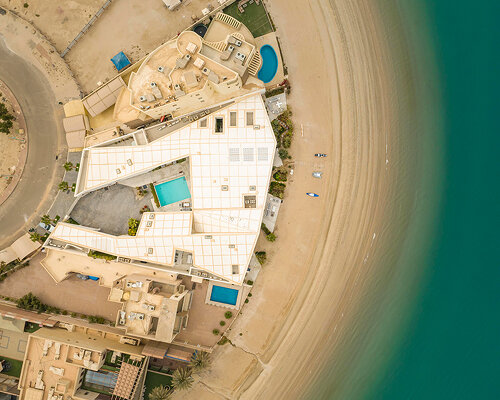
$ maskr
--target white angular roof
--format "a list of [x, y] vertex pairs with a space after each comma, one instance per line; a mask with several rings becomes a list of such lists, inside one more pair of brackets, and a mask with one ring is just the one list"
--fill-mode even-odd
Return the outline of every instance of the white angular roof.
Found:
[[[255, 93], [239, 100], [227, 107], [217, 111], [207, 117], [207, 127], [200, 127], [199, 120], [146, 145], [126, 146], [95, 147], [87, 149], [87, 165], [80, 169], [80, 179], [83, 183], [81, 194], [151, 170], [156, 167], [189, 156], [191, 169], [190, 191], [193, 211], [168, 213], [144, 213], [136, 236], [113, 236], [81, 226], [59, 223], [50, 237], [119, 256], [171, 266], [176, 249], [193, 252], [193, 266], [207, 271], [236, 283], [242, 283], [259, 234], [272, 167], [276, 143], [274, 134], [260, 93]], [[256, 208], [245, 208], [243, 195], [256, 195]], [[222, 133], [215, 133], [215, 117], [224, 118], [224, 129]], [[230, 112], [237, 112], [236, 126], [230, 126]], [[246, 125], [246, 112], [253, 112], [252, 125]]]

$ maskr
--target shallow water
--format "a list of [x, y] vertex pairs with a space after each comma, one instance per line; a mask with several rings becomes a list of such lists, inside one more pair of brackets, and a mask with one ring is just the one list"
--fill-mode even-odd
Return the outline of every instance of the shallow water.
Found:
[[500, 347], [497, 342], [500, 335], [500, 268], [493, 251], [497, 233], [499, 188], [497, 155], [499, 147], [498, 100], [500, 62], [498, 50], [493, 47], [494, 42], [498, 43], [500, 2], [482, 2], [414, 0], [379, 1], [385, 22], [386, 38], [394, 51], [394, 62], [400, 71], [395, 78], [403, 98], [400, 108], [402, 127], [397, 149], [408, 162], [400, 166], [401, 173], [394, 185], [401, 193], [390, 206], [395, 209], [386, 229], [400, 237], [384, 248], [379, 248], [377, 271], [364, 291], [363, 302], [341, 344], [342, 351], [333, 353], [330, 364], [308, 398], [354, 399], [499, 399]]

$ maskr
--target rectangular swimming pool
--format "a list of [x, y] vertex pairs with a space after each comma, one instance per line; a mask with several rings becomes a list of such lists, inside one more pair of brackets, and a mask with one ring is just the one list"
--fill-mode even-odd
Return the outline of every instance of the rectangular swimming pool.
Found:
[[212, 291], [210, 296], [210, 300], [216, 302], [232, 305], [236, 305], [239, 291], [235, 289], [214, 285], [212, 287]]
[[170, 204], [190, 198], [191, 196], [187, 182], [185, 177], [181, 177], [173, 180], [158, 184], [154, 186], [160, 203], [160, 206], [164, 206]]

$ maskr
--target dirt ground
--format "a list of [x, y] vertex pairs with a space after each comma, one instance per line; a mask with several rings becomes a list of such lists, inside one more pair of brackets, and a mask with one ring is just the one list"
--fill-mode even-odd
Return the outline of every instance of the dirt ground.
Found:
[[101, 287], [98, 282], [89, 280], [85, 281], [79, 279], [75, 277], [71, 277], [59, 283], [57, 283], [53, 280], [39, 262], [45, 257], [45, 254], [41, 253], [30, 261], [30, 265], [18, 271], [0, 283], [0, 293], [5, 296], [19, 298], [31, 291], [35, 295], [45, 304], [58, 307], [67, 311], [91, 315], [101, 316], [111, 321], [115, 321], [118, 310], [121, 308], [121, 304], [107, 301], [109, 293], [109, 288]]
[[110, 59], [122, 50], [133, 63], [137, 61], [163, 43], [174, 37], [201, 16], [201, 10], [209, 4], [217, 5], [217, 1], [197, 0], [185, 0], [175, 11], [169, 11], [161, 0], [121, 0], [113, 2], [85, 35], [71, 50], [65, 57], [70, 67], [75, 74], [84, 92], [89, 92], [97, 87], [97, 82], [102, 82], [114, 76], [117, 72]]
[[[32, 24], [39, 29], [56, 48], [60, 52], [65, 49], [83, 27], [99, 9], [104, 4], [104, 0], [83, 0], [61, 1], [39, 0], [0, 0], [0, 5], [15, 12], [24, 19]], [[28, 7], [23, 6], [28, 3]]]
[[[21, 150], [22, 139], [18, 132], [19, 127], [17, 122], [13, 120], [13, 126], [8, 135], [4, 133], [0, 132], [0, 194], [8, 185], [12, 179], [9, 175], [13, 175], [18, 164]], [[7, 100], [0, 92], [0, 102], [5, 104], [11, 115], [16, 115], [11, 105]]]

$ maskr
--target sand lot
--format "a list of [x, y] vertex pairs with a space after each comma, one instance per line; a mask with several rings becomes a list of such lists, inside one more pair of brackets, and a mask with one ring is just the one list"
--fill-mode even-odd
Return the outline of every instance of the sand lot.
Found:
[[[0, 193], [6, 188], [11, 181], [10, 175], [14, 173], [19, 161], [19, 159], [23, 137], [17, 133], [19, 128], [17, 122], [13, 120], [13, 126], [11, 129], [10, 134], [0, 133]], [[11, 115], [16, 115], [10, 103], [4, 98], [0, 91], [0, 101], [6, 105]]]

